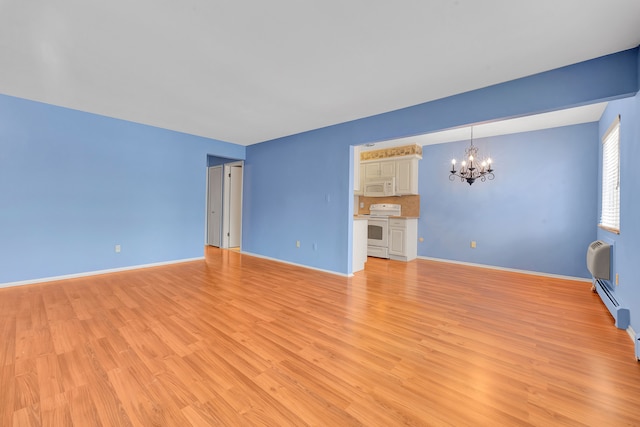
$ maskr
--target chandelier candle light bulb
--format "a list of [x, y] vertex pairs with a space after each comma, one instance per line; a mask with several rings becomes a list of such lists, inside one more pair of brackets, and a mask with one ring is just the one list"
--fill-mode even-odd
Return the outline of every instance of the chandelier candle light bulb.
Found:
[[452, 182], [456, 177], [460, 178], [462, 182], [466, 182], [470, 185], [474, 183], [478, 178], [480, 181], [491, 180], [495, 178], [492, 167], [492, 162], [491, 157], [481, 161], [479, 171], [473, 164], [474, 159], [477, 155], [478, 148], [473, 145], [473, 127], [471, 127], [471, 136], [470, 147], [465, 150], [465, 156], [467, 156], [469, 161], [469, 165], [467, 168], [467, 162], [463, 160], [459, 171], [456, 171], [456, 159], [452, 159], [452, 166], [449, 178]]

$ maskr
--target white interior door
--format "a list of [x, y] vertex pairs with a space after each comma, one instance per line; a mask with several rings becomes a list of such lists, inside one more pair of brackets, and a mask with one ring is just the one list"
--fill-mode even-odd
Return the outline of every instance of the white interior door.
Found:
[[222, 212], [222, 199], [223, 177], [223, 166], [216, 166], [208, 168], [208, 204], [207, 227], [207, 244], [213, 246], [221, 247], [222, 243], [221, 238]]
[[241, 243], [241, 236], [242, 192], [242, 165], [232, 165], [230, 172], [230, 193], [229, 234], [229, 247], [239, 247]]

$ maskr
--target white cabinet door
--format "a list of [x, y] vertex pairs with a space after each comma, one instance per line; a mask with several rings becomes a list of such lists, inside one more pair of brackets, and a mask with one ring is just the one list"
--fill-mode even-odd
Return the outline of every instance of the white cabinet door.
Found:
[[410, 261], [417, 257], [417, 219], [393, 218], [389, 218], [389, 256], [391, 260]]
[[406, 233], [404, 228], [390, 228], [389, 243], [389, 254], [392, 255], [402, 256], [406, 256]]
[[368, 229], [367, 224], [368, 224], [367, 220], [357, 219], [359, 220], [353, 220], [353, 237], [352, 268], [353, 273], [364, 269], [365, 264], [367, 260], [367, 235]]
[[364, 194], [365, 173], [365, 171], [364, 167], [359, 167], [359, 188], [354, 191], [354, 194], [360, 196]]
[[362, 190], [360, 177], [361, 179], [360, 164], [360, 158], [361, 146], [354, 146], [353, 153], [353, 171], [354, 177], [353, 175], [354, 192], [357, 194], [361, 194]]
[[396, 185], [396, 193], [399, 195], [403, 195], [418, 194], [418, 159], [404, 159], [402, 160], [397, 160], [395, 169]]
[[382, 161], [384, 162], [380, 162], [380, 176], [383, 177], [395, 177], [396, 163], [395, 161]]
[[364, 169], [364, 173], [365, 181], [367, 181], [376, 180], [380, 178], [380, 162], [376, 162], [372, 163], [365, 163], [360, 166], [365, 168]]
[[361, 164], [361, 168], [363, 167], [365, 171], [364, 176], [366, 181], [373, 181], [381, 179], [394, 177], [396, 172], [396, 162], [392, 160], [384, 161], [365, 163]]

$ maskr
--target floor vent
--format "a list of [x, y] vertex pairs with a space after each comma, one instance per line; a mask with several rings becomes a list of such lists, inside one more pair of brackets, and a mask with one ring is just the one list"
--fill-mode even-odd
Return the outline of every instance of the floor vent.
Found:
[[615, 327], [622, 329], [627, 329], [630, 322], [630, 312], [628, 308], [621, 307], [614, 294], [609, 289], [607, 285], [601, 279], [594, 279], [594, 286], [601, 299], [615, 320]]

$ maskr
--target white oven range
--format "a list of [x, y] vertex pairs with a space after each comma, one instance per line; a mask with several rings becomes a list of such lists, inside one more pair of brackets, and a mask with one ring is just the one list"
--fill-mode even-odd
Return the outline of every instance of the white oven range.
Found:
[[370, 214], [368, 218], [368, 240], [367, 255], [372, 257], [389, 258], [388, 248], [389, 238], [389, 216], [401, 216], [401, 205], [397, 204], [372, 204], [370, 207]]

